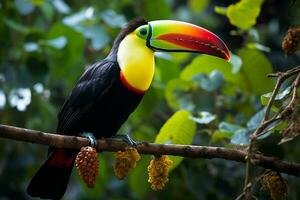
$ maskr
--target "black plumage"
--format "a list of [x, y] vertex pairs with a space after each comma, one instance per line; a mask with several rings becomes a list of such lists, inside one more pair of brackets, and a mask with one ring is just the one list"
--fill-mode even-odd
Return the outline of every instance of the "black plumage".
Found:
[[85, 71], [72, 91], [70, 96], [63, 106], [63, 107], [58, 115], [59, 124], [58, 122], [57, 133], [69, 134], [80, 133], [84, 131], [95, 133], [96, 138], [103, 137], [107, 137], [115, 134], [120, 127], [126, 120], [130, 114], [138, 105], [143, 95], [132, 92], [134, 91], [129, 90], [121, 83], [120, 76], [120, 68], [117, 61], [117, 53], [120, 42], [130, 33], [140, 26], [147, 23], [142, 19], [138, 19], [130, 22], [120, 33], [116, 39], [110, 53], [107, 58], [100, 62], [97, 62]]
[[86, 71], [76, 86], [73, 90], [71, 95], [64, 105], [58, 116], [59, 121], [57, 129], [57, 132], [61, 132], [65, 134], [71, 134], [85, 132], [89, 132], [94, 133], [97, 138], [115, 135], [119, 128], [126, 120], [130, 114], [138, 105], [143, 95], [132, 92], [122, 85], [120, 78], [120, 69], [117, 62], [108, 60], [103, 61], [95, 64]]
[[[119, 45], [126, 35], [130, 33], [140, 26], [147, 23], [143, 20], [136, 20], [129, 23], [120, 33], [116, 39], [109, 55], [102, 61], [96, 63], [87, 69], [80, 78], [58, 115], [58, 120], [57, 133], [67, 135], [77, 135], [83, 132], [90, 132], [94, 134], [96, 138], [109, 137], [117, 133], [120, 127], [139, 104], [143, 96], [128, 89], [122, 83], [120, 79], [120, 68], [117, 61], [117, 54]], [[28, 194], [34, 197], [56, 199], [60, 199], [63, 195], [66, 189], [75, 158], [78, 152], [77, 150], [50, 148], [48, 159], [34, 176], [29, 185], [27, 190]]]

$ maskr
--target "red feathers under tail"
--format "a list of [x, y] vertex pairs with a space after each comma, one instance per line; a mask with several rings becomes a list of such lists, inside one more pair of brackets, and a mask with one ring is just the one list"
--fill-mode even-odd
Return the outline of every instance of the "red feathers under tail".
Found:
[[38, 171], [32, 179], [27, 189], [28, 194], [33, 197], [38, 197], [48, 199], [61, 199], [64, 194], [67, 187], [68, 183], [74, 163], [76, 156], [78, 152], [73, 150], [59, 149], [55, 149], [51, 154], [47, 160]]

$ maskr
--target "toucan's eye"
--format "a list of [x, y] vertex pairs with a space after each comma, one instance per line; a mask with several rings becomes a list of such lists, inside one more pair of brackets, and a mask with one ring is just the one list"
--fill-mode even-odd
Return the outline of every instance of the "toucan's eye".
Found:
[[148, 25], [144, 25], [142, 26], [138, 28], [137, 28], [135, 32], [137, 36], [143, 39], [146, 39], [148, 36], [149, 32], [148, 28], [149, 29]]
[[140, 34], [144, 36], [147, 35], [147, 29], [146, 28], [142, 28], [140, 31]]

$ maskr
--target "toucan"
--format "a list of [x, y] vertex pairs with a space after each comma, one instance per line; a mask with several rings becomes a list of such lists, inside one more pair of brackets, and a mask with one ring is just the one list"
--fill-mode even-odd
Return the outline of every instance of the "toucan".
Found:
[[[130, 22], [121, 31], [116, 38], [110, 52], [106, 58], [93, 64], [83, 73], [60, 111], [58, 115], [58, 120], [57, 133], [65, 135], [78, 135], [84, 132], [93, 133], [96, 138], [105, 138], [114, 136], [122, 124], [126, 121], [130, 114], [134, 111], [149, 88], [153, 78], [155, 69], [154, 52], [158, 51], [171, 52], [191, 52], [202, 53], [212, 55], [226, 60], [230, 60], [230, 53], [224, 42], [217, 36], [211, 32], [201, 27], [189, 23], [172, 20], [160, 20], [148, 22], [142, 19], [137, 19]], [[31, 180], [27, 189], [28, 194], [33, 197], [39, 197], [45, 199], [61, 199], [65, 193], [78, 150], [61, 148], [49, 147], [49, 151], [48, 158]]]

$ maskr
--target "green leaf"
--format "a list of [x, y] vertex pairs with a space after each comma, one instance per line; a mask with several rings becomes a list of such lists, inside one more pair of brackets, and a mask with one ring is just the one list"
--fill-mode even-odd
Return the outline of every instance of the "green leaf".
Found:
[[238, 130], [242, 129], [244, 128], [238, 125], [233, 124], [225, 122], [221, 122], [219, 125], [220, 132], [221, 131], [230, 132], [232, 133]]
[[180, 106], [179, 107], [180, 109], [184, 109], [192, 112], [195, 108], [195, 103], [194, 105], [192, 94], [190, 93], [188, 93], [180, 91], [175, 91], [175, 96], [179, 97], [178, 98], [178, 101], [176, 102], [178, 102]]
[[78, 32], [67, 26], [60, 24], [55, 24], [48, 33], [48, 39], [51, 40], [60, 37], [64, 37], [67, 39], [67, 43], [64, 48], [60, 50], [53, 48], [48, 48], [46, 49], [48, 53], [48, 58], [50, 66], [51, 77], [55, 80], [62, 80], [67, 82], [68, 87], [72, 87], [74, 83], [78, 78], [81, 73], [82, 73], [84, 65], [83, 51], [84, 47], [84, 38], [82, 34]]
[[208, 124], [212, 122], [212, 121], [216, 119], [216, 115], [214, 115], [208, 112], [204, 111], [203, 112], [199, 112], [199, 117], [192, 117], [190, 118], [196, 122], [196, 123], [203, 124]]
[[[285, 121], [277, 120], [273, 122], [267, 126], [265, 130], [262, 134], [262, 135], [257, 138], [260, 140], [264, 139], [268, 137], [273, 133], [275, 133], [279, 131], [279, 132], [287, 128], [288, 124], [288, 122], [284, 120]], [[280, 141], [279, 144], [281, 143]]]
[[247, 123], [247, 128], [250, 130], [255, 130], [260, 124], [261, 123], [265, 113], [265, 109], [263, 109], [259, 111], [254, 115], [253, 115]]
[[230, 5], [227, 9], [227, 13], [226, 14], [229, 19], [231, 24], [236, 26], [244, 30], [248, 30], [249, 29], [254, 25], [256, 24], [256, 19], [259, 15], [263, 1], [264, 0], [242, 0], [238, 2], [238, 3]]
[[264, 54], [257, 50], [251, 49], [241, 49], [238, 53], [238, 54], [241, 58], [243, 63], [242, 66], [241, 71], [243, 78], [243, 82], [245, 82], [247, 86], [246, 90], [244, 91], [248, 92], [252, 92], [255, 94], [259, 95], [267, 92], [272, 90], [273, 86], [273, 80], [267, 77], [267, 73], [268, 74], [272, 72], [272, 66], [270, 62]]
[[69, 6], [62, 0], [53, 0], [52, 3], [55, 8], [59, 13], [66, 14], [70, 13], [71, 10]]
[[13, 20], [5, 17], [3, 17], [3, 20], [6, 25], [10, 28], [14, 30], [24, 34], [28, 34], [31, 30], [30, 28]]
[[143, 199], [144, 196], [149, 189], [149, 183], [147, 182], [148, 178], [148, 174], [146, 173], [147, 169], [148, 164], [149, 166], [150, 161], [149, 157], [144, 157], [144, 156], [139, 160], [138, 164], [134, 170], [133, 169], [129, 177], [129, 184], [130, 190], [134, 192], [134, 193], [137, 197], [137, 199]]
[[243, 128], [243, 129], [236, 130], [232, 136], [231, 137], [230, 143], [232, 144], [239, 145], [244, 145], [248, 144], [248, 135], [249, 131], [247, 129]]
[[215, 12], [221, 15], [226, 15], [227, 11], [227, 8], [225, 7], [215, 6], [214, 9]]
[[202, 12], [208, 5], [210, 1], [211, 0], [200, 0], [202, 1], [196, 0], [189, 0], [188, 2], [190, 9], [194, 12]]
[[91, 26], [85, 27], [83, 32], [86, 38], [92, 39], [91, 40], [92, 47], [96, 50], [99, 50], [103, 48], [109, 41], [109, 37], [105, 30], [100, 26], [98, 25], [96, 26]]
[[34, 5], [30, 2], [32, 1], [26, 0], [15, 0], [15, 5], [18, 11], [21, 15], [27, 15], [31, 13], [31, 11], [32, 13], [34, 9]]
[[221, 88], [224, 84], [224, 77], [222, 73], [221, 73], [217, 70], [213, 70], [208, 76], [204, 74], [200, 74], [193, 77], [192, 80], [198, 83], [201, 87], [203, 89], [210, 92], [215, 91]]
[[47, 40], [46, 44], [52, 47], [59, 49], [61, 49], [65, 47], [67, 43], [67, 38], [63, 36], [61, 36], [56, 38], [48, 40]]
[[143, 12], [145, 13], [141, 13], [145, 15], [147, 19], [152, 20], [166, 19], [170, 18], [171, 14], [171, 10], [166, 0], [143, 0], [143, 4], [142, 4], [144, 7]]
[[[188, 111], [184, 110], [180, 110], [173, 114], [162, 127], [159, 132], [155, 140], [155, 143], [164, 144], [191, 144], [193, 140], [193, 138], [196, 132], [196, 123], [192, 120], [190, 119], [191, 115]], [[182, 157], [170, 156], [170, 158], [173, 162], [171, 169], [173, 169], [177, 166], [179, 165], [183, 158]]]
[[183, 92], [187, 92], [191, 87], [192, 86], [190, 81], [186, 81], [181, 79], [174, 79], [170, 81], [169, 81], [166, 87], [165, 93], [165, 97], [169, 106], [175, 110], [180, 108], [180, 104], [179, 101], [182, 97], [182, 95], [178, 95], [179, 90], [180, 91]]
[[247, 48], [251, 49], [255, 49], [266, 52], [270, 52], [272, 50], [270, 48], [261, 44], [257, 43], [248, 43], [247, 46]]
[[214, 132], [211, 138], [211, 142], [214, 143], [215, 143], [222, 140], [226, 139], [230, 139], [232, 137], [233, 133], [226, 131], [222, 131], [218, 130]]
[[232, 53], [231, 54], [230, 63], [232, 66], [232, 73], [235, 74], [239, 72], [242, 66], [242, 59], [238, 56]]
[[189, 61], [191, 57], [191, 53], [187, 52], [179, 52], [181, 53], [175, 52], [171, 52], [167, 53], [170, 54], [174, 59], [177, 63], [183, 63], [187, 61], [188, 59]]
[[125, 23], [126, 25], [126, 18], [122, 15], [117, 14], [114, 10], [109, 10], [111, 9], [107, 10], [101, 13], [100, 16], [103, 20], [104, 22], [110, 26], [115, 28], [116, 27], [122, 27]]
[[[89, 7], [76, 13], [70, 16], [68, 16], [63, 19], [63, 23], [68, 26], [72, 27], [75, 30], [81, 33], [85, 36], [86, 39], [90, 39], [91, 41], [92, 46], [95, 50], [99, 50], [103, 48], [109, 41], [110, 38], [107, 32], [101, 27], [103, 26], [99, 26], [97, 18], [94, 15], [94, 9], [93, 7]], [[111, 22], [113, 23], [112, 19]]]
[[223, 74], [225, 80], [230, 83], [234, 83], [235, 85], [239, 85], [239, 87], [244, 88], [246, 88], [246, 84], [243, 80], [243, 77], [239, 74], [233, 74], [231, 64], [222, 59], [212, 56], [206, 55], [202, 55], [197, 57], [188, 65], [187, 65], [181, 73], [180, 77], [184, 80], [192, 80], [193, 77], [197, 75], [202, 73], [208, 75], [213, 71], [217, 69], [217, 70]]
[[92, 7], [88, 7], [78, 12], [68, 16], [64, 18], [63, 18], [62, 22], [66, 25], [76, 28], [76, 26], [85, 21], [92, 18], [93, 16], [93, 11], [94, 11]]
[[4, 108], [6, 104], [6, 98], [5, 94], [1, 88], [0, 91], [0, 110]]
[[[259, 42], [261, 39], [260, 40], [260, 35], [258, 29], [254, 27], [250, 29], [249, 29], [247, 33], [247, 40], [255, 42]], [[243, 34], [243, 31], [240, 31], [241, 34]]]
[[270, 131], [281, 131], [285, 129], [288, 125], [288, 122], [286, 121], [281, 121], [279, 120], [275, 123], [270, 125], [272, 126], [267, 130]]
[[55, 14], [55, 9], [50, 1], [45, 1], [40, 7], [41, 10], [48, 22], [52, 21], [50, 22], [52, 22], [53, 18], [56, 13]]
[[45, 4], [45, 0], [28, 0], [26, 1], [31, 1], [32, 4], [36, 6], [41, 6], [44, 2]]
[[[152, 119], [151, 116], [152, 115], [154, 110], [158, 107], [161, 101], [163, 101], [164, 97], [164, 91], [152, 87], [145, 95], [141, 103], [133, 113], [130, 118], [138, 124], [145, 123], [141, 121], [145, 120]], [[149, 120], [149, 124], [154, 125], [150, 122]]]
[[219, 125], [219, 131], [225, 135], [225, 136], [230, 137], [230, 143], [239, 145], [243, 145], [248, 143], [248, 130], [238, 125], [233, 124], [225, 122], [221, 122]]
[[[272, 110], [277, 111], [278, 111], [282, 104], [282, 101], [288, 97], [291, 92], [291, 86], [289, 86], [282, 91], [277, 94], [274, 100], [274, 102], [272, 106]], [[271, 92], [261, 95], [261, 101], [262, 105], [266, 106], [268, 103], [271, 97], [272, 93]]]
[[[162, 87], [162, 88], [166, 87], [167, 83], [172, 79], [173, 79], [177, 78], [180, 74], [180, 68], [178, 64], [174, 59], [173, 57], [168, 54], [164, 53], [156, 53], [155, 59], [156, 57], [155, 64], [156, 64], [155, 77], [154, 75], [155, 81], [153, 82], [153, 86]], [[159, 84], [161, 85], [156, 85]]]
[[34, 52], [40, 50], [40, 48], [38, 44], [34, 42], [27, 42], [26, 44], [25, 42], [24, 49], [25, 51], [30, 52]]
[[269, 100], [270, 96], [271, 93], [268, 93], [261, 95], [260, 100], [262, 105], [265, 105], [263, 106], [267, 105]]

